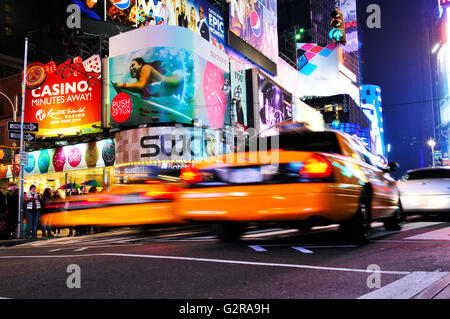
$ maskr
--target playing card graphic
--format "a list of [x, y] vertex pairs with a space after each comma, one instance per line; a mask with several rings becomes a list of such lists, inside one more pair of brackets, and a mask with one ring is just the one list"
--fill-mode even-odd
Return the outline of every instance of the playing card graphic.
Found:
[[101, 60], [99, 55], [94, 55], [87, 59], [88, 60], [83, 61], [83, 65], [86, 71], [86, 72], [90, 72], [101, 73]]

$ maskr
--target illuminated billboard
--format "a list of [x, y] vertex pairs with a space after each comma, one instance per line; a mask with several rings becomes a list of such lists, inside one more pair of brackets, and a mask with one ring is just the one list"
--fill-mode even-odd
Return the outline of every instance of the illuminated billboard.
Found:
[[[233, 105], [234, 122], [247, 127], [248, 125], [247, 102], [246, 77], [246, 70], [238, 67], [238, 63], [232, 62], [230, 64], [231, 92], [230, 90], [231, 98], [235, 98]], [[240, 95], [237, 99], [236, 97], [237, 92], [240, 92]]]
[[357, 13], [356, 0], [340, 0], [340, 6], [343, 16], [345, 24], [346, 33], [346, 37], [347, 43], [343, 48], [344, 52], [348, 53], [353, 52], [357, 52], [359, 49], [358, 35], [357, 28]]
[[46, 64], [38, 63], [33, 63], [28, 66], [26, 75], [25, 122], [37, 122], [39, 126], [38, 135], [47, 136], [54, 136], [60, 134], [94, 133], [99, 132], [101, 125], [102, 118], [101, 111], [101, 89], [102, 85], [101, 70], [101, 60], [97, 54], [84, 61], [78, 57], [67, 61], [58, 66], [52, 60]]
[[107, 21], [124, 25], [137, 27], [137, 7], [136, 0], [106, 0], [106, 19]]
[[110, 50], [109, 75], [111, 84], [109, 113], [110, 125], [118, 127], [130, 127], [145, 123], [163, 122], [168, 123], [184, 123], [191, 124], [195, 118], [203, 124], [216, 128], [223, 128], [226, 109], [228, 105], [227, 96], [223, 89], [224, 82], [229, 76], [228, 58], [225, 53], [206, 42], [199, 36], [186, 29], [163, 25], [134, 30], [110, 39]]
[[[58, 172], [64, 172], [92, 168], [107, 167], [115, 164], [115, 141], [111, 139], [60, 147], [49, 149], [45, 149], [28, 153], [28, 159], [27, 163], [24, 167], [24, 172], [25, 176], [35, 175]], [[9, 171], [5, 177], [11, 177], [13, 172]]]
[[223, 150], [222, 145], [221, 135], [218, 130], [193, 127], [176, 128], [170, 125], [165, 127], [158, 127], [140, 128], [121, 131], [116, 133], [115, 137], [117, 144], [116, 161], [115, 165], [122, 165], [139, 162], [160, 161], [186, 161], [197, 160], [221, 154]]
[[277, 0], [268, 0], [264, 1], [258, 0], [230, 0], [229, 23], [230, 31], [245, 41], [275, 63], [278, 61], [278, 41], [277, 18]]
[[382, 106], [381, 89], [379, 86], [371, 85], [362, 85], [360, 88], [361, 104], [361, 108], [364, 113], [369, 120], [371, 124], [370, 137], [371, 143], [370, 148], [372, 152], [376, 155], [387, 156], [384, 141], [384, 133], [382, 111]]
[[254, 107], [254, 126], [259, 135], [262, 137], [277, 135], [278, 131], [276, 124], [293, 119], [292, 108], [292, 95], [285, 91], [278, 85], [256, 69], [252, 69], [249, 73], [252, 74], [253, 103]]
[[174, 25], [184, 27], [200, 35], [216, 47], [224, 51], [225, 44], [225, 38], [224, 19], [222, 13], [206, 0], [138, 0], [137, 19], [138, 27], [142, 27], [150, 25]]

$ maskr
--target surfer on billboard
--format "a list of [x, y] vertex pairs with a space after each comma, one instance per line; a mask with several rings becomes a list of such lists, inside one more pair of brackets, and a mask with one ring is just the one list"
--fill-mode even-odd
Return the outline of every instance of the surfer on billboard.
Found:
[[181, 70], [175, 71], [171, 76], [165, 76], [165, 70], [161, 67], [162, 61], [157, 61], [149, 63], [145, 61], [140, 57], [139, 57], [132, 60], [129, 68], [131, 77], [137, 80], [135, 83], [123, 83], [117, 82], [112, 84], [118, 93], [119, 92], [126, 90], [133, 92], [140, 93], [143, 99], [147, 99], [151, 97], [169, 96], [175, 94], [182, 88], [184, 80], [183, 76], [181, 74]]

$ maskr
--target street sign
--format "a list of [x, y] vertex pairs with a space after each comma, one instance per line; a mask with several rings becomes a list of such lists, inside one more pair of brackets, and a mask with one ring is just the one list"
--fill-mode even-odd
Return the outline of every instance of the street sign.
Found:
[[22, 165], [27, 166], [28, 164], [28, 154], [27, 152], [24, 152], [20, 153], [20, 160]]
[[[23, 125], [24, 131], [31, 132], [37, 132], [39, 131], [39, 127], [38, 123], [30, 122], [24, 122]], [[8, 131], [20, 131], [21, 129], [21, 122], [8, 122]]]
[[[24, 133], [24, 135], [23, 137], [25, 142], [31, 143], [35, 143], [36, 141], [36, 135], [32, 133]], [[13, 140], [20, 141], [21, 136], [20, 132], [12, 131], [8, 131], [8, 136], [10, 140]]]

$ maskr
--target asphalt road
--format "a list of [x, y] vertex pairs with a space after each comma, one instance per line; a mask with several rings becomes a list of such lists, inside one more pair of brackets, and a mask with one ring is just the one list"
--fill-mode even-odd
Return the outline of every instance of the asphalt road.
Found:
[[254, 303], [280, 299], [411, 299], [435, 286], [436, 293], [430, 292], [426, 298], [437, 298], [437, 284], [443, 287], [445, 281], [450, 282], [450, 223], [448, 218], [410, 218], [400, 232], [385, 232], [380, 224], [373, 224], [374, 231], [369, 243], [363, 246], [349, 245], [343, 241], [340, 231], [333, 227], [315, 229], [311, 232], [303, 233], [295, 229], [250, 229], [239, 243], [227, 244], [220, 243], [204, 229], [195, 227], [154, 230], [123, 228], [104, 233], [83, 236], [46, 239], [0, 248], [0, 298], [25, 299], [142, 299], [178, 299], [177, 309], [190, 300], [237, 300], [254, 299]]

